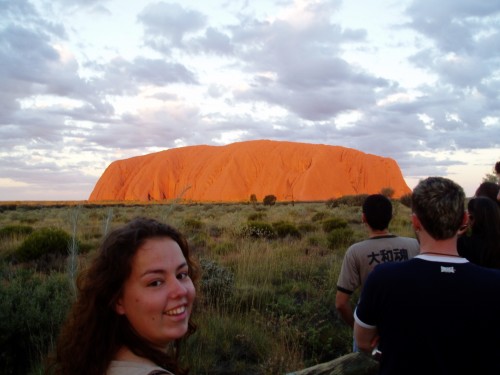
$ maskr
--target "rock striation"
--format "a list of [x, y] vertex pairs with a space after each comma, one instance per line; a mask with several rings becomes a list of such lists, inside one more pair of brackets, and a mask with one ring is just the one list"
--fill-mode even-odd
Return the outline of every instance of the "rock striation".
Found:
[[397, 163], [392, 159], [364, 153], [353, 149], [337, 146], [280, 141], [259, 140], [234, 143], [223, 146], [213, 146], [203, 145], [183, 147], [112, 162], [97, 182], [89, 198], [90, 201], [155, 201], [179, 199], [197, 202], [237, 202], [248, 201], [253, 193], [259, 202], [267, 195], [275, 195], [278, 201], [311, 201], [326, 200], [347, 195], [379, 193], [383, 188], [393, 188], [395, 198], [411, 192], [404, 179]]

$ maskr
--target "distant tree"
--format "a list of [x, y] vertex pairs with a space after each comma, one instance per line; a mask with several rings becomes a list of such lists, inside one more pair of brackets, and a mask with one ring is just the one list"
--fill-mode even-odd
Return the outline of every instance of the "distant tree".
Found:
[[257, 202], [257, 198], [255, 194], [251, 194], [250, 198], [250, 202], [251, 202], [253, 206], [255, 206]]
[[381, 194], [390, 199], [394, 194], [395, 192], [393, 188], [389, 187], [385, 187], [381, 189], [380, 194]]
[[275, 205], [277, 199], [276, 196], [272, 195], [266, 195], [263, 200], [263, 204], [266, 205], [272, 206]]
[[497, 183], [497, 176], [494, 174], [487, 173], [484, 177], [483, 176], [482, 182], [488, 182]]

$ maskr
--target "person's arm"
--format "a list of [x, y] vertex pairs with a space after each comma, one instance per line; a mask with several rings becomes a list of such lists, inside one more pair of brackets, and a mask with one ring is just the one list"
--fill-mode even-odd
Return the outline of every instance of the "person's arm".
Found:
[[355, 326], [354, 325], [354, 321], [353, 312], [352, 306], [350, 300], [351, 295], [343, 292], [337, 289], [336, 297], [335, 306], [339, 314], [343, 321], [351, 327]]
[[376, 327], [369, 327], [365, 325], [361, 325], [357, 320], [354, 323], [354, 337], [357, 345], [359, 349], [367, 354], [371, 355], [373, 350], [377, 345], [379, 340], [378, 331]]

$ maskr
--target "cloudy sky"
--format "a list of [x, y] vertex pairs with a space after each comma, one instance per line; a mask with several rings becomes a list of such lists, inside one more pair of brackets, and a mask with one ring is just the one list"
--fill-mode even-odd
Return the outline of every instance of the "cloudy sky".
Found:
[[343, 0], [185, 0], [181, 1], [93, 0], [0, 0], [0, 200], [86, 200], [99, 177], [112, 161], [176, 147], [201, 144], [222, 145], [238, 141], [269, 139], [344, 146], [396, 160], [411, 188], [419, 179], [431, 175], [448, 176], [462, 185], [470, 196], [500, 156], [500, 1], [482, 0]]

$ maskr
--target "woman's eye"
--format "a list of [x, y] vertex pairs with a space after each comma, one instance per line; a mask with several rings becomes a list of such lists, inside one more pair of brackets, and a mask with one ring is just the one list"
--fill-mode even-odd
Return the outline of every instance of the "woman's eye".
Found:
[[162, 285], [162, 281], [158, 280], [156, 280], [151, 282], [147, 285], [153, 287], [157, 287], [161, 285]]
[[182, 272], [177, 275], [177, 279], [181, 280], [186, 278], [190, 276], [189, 275], [187, 271], [186, 272]]

